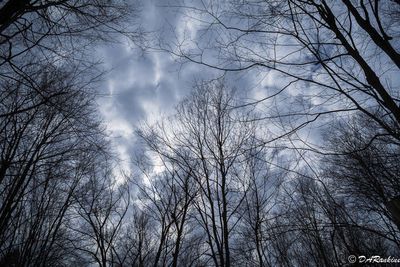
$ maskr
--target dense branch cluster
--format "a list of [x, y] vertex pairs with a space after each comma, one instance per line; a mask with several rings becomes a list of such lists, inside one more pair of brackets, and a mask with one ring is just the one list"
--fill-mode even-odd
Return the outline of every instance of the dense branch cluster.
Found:
[[[182, 102], [175, 116], [167, 121], [173, 121], [172, 125], [164, 123], [146, 127], [138, 133], [146, 144], [150, 167], [142, 167], [143, 181], [138, 185], [143, 217], [148, 218], [143, 230], [144, 240], [153, 240], [145, 248], [131, 243], [136, 254], [132, 254], [129, 263], [140, 266], [307, 266], [340, 266], [348, 264], [348, 255], [398, 255], [399, 245], [399, 228], [397, 199], [399, 187], [399, 146], [391, 137], [383, 136], [370, 141], [376, 133], [376, 123], [364, 114], [356, 113], [350, 122], [334, 122], [327, 138], [331, 152], [313, 158], [318, 162], [317, 167], [309, 161], [312, 157], [299, 148], [294, 153], [278, 146], [266, 146], [270, 124], [257, 120], [257, 115], [251, 110], [237, 109], [239, 101], [236, 93], [219, 82], [200, 84], [190, 97]], [[142, 160], [137, 164], [147, 166]]]
[[112, 172], [114, 161], [111, 156], [96, 105], [96, 86], [100, 72], [96, 70], [96, 63], [89, 58], [90, 48], [100, 41], [107, 41], [118, 34], [131, 34], [123, 27], [128, 15], [133, 15], [131, 6], [118, 1], [14, 0], [1, 2], [0, 7], [0, 226], [0, 266], [81, 266], [97, 262], [104, 265], [115, 249], [112, 245], [128, 206], [127, 190], [122, 183], [118, 185]]

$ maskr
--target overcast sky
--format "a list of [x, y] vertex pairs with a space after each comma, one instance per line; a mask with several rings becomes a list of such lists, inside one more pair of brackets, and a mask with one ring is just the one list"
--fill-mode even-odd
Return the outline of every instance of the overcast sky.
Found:
[[[191, 91], [194, 79], [208, 79], [216, 77], [222, 74], [201, 66], [187, 64], [183, 66], [167, 53], [157, 52], [150, 50], [144, 52], [123, 39], [120, 43], [103, 45], [97, 49], [97, 54], [103, 63], [105, 69], [109, 70], [100, 89], [102, 95], [99, 100], [101, 112], [106, 122], [113, 145], [118, 153], [123, 168], [127, 169], [131, 157], [138, 148], [134, 132], [137, 126], [144, 121], [154, 121], [161, 117], [172, 113], [176, 104]], [[165, 7], [166, 1], [152, 0], [143, 2], [142, 10], [139, 21], [142, 27], [153, 37], [163, 33], [163, 37], [167, 42], [174, 38], [172, 29], [178, 31], [188, 27], [188, 23], [183, 16], [170, 8]]]
[[[174, 108], [179, 101], [192, 90], [193, 85], [196, 80], [205, 80], [220, 77], [223, 73], [195, 64], [180, 64], [171, 54], [149, 50], [144, 52], [123, 39], [120, 43], [103, 45], [96, 50], [97, 54], [103, 63], [105, 69], [109, 70], [100, 89], [102, 95], [99, 99], [100, 108], [107, 125], [114, 147], [118, 153], [124, 169], [128, 168], [130, 158], [138, 148], [134, 132], [137, 126], [144, 121], [153, 121], [173, 113]], [[150, 0], [143, 3], [140, 22], [145, 31], [153, 33], [153, 37], [163, 38], [165, 42], [171, 42], [175, 40], [177, 34], [189, 34], [192, 38], [196, 38], [196, 25], [181, 13], [174, 9], [166, 7], [168, 1], [156, 0]], [[260, 84], [261, 79], [268, 83], [268, 79], [252, 72], [245, 72], [241, 73], [226, 74], [230, 85], [236, 87], [242, 92], [247, 92], [242, 97], [252, 99], [264, 96], [260, 89], [266, 84]]]
[[[127, 41], [122, 40], [118, 43], [103, 45], [96, 50], [97, 55], [104, 64], [104, 69], [109, 70], [99, 91], [104, 95], [99, 98], [100, 111], [105, 120], [111, 139], [112, 145], [119, 156], [121, 167], [125, 170], [129, 169], [131, 159], [140, 149], [140, 145], [135, 137], [135, 131], [142, 122], [154, 122], [162, 117], [172, 114], [177, 103], [183, 98], [190, 93], [196, 80], [209, 80], [225, 75], [225, 81], [228, 86], [236, 88], [243, 102], [261, 99], [283, 88], [288, 82], [288, 78], [282, 78], [277, 72], [265, 69], [254, 69], [226, 74], [194, 63], [181, 64], [170, 54], [149, 49], [144, 51]], [[167, 7], [172, 3], [176, 5], [180, 0], [169, 1], [165, 0], [144, 0], [138, 21], [145, 31], [149, 33], [148, 38], [155, 43], [159, 37], [163, 42], [172, 46], [177, 39], [186, 38], [205, 43], [207, 39], [194, 20], [180, 12], [178, 8]], [[294, 112], [296, 108], [318, 105], [319, 97], [310, 98], [304, 95], [304, 88], [292, 86], [276, 97], [270, 100], [274, 102], [263, 101], [258, 107], [266, 115], [268, 110], [269, 114]], [[321, 143], [318, 135], [309, 133], [314, 128], [310, 127], [302, 132], [302, 138], [311, 144]], [[287, 125], [298, 125], [297, 118], [287, 117], [292, 122]], [[283, 133], [277, 127], [275, 137]], [[274, 132], [272, 123], [268, 128]], [[278, 101], [280, 109], [276, 109]]]

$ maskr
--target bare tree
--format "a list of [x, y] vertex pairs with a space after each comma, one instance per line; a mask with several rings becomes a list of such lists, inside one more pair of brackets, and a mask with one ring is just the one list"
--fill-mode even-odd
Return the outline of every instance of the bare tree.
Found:
[[134, 12], [138, 7], [138, 3], [123, 3], [119, 1], [104, 1], [46, 0], [40, 1], [24, 0], [6, 1], [0, 5], [0, 45], [2, 49], [0, 65], [7, 64], [16, 71], [23, 71], [21, 63], [27, 54], [31, 54], [43, 60], [52, 60], [55, 56], [71, 61], [78, 58], [78, 52], [87, 45], [99, 40], [108, 40], [116, 33], [122, 33], [131, 34], [131, 37], [138, 37], [137, 31], [124, 23], [133, 21], [135, 17]]
[[[163, 163], [162, 166], [163, 170], [159, 175], [154, 175], [152, 168], [144, 167], [141, 168], [144, 181], [136, 181], [136, 186], [139, 190], [139, 198], [142, 204], [142, 209], [147, 213], [151, 213], [150, 217], [159, 234], [158, 238], [157, 247], [154, 252], [153, 266], [165, 265], [178, 266], [181, 247], [186, 233], [187, 223], [192, 202], [197, 193], [196, 187], [190, 170], [186, 171], [176, 167], [170, 160], [157, 152], [158, 150], [153, 150]], [[154, 143], [154, 139], [147, 139], [146, 136], [142, 136], [143, 140], [148, 144], [150, 151], [159, 145]]]
[[19, 0], [17, 1], [3, 1], [0, 5], [0, 77], [1, 99], [13, 91], [15, 86], [24, 85], [32, 90], [32, 102], [27, 101], [14, 106], [14, 110], [1, 113], [0, 117], [4, 117], [11, 112], [25, 112], [39, 105], [56, 105], [54, 92], [49, 92], [40, 81], [42, 77], [41, 72], [48, 66], [59, 66], [68, 67], [77, 73], [81, 73], [80, 82], [86, 86], [98, 79], [101, 72], [98, 66], [98, 62], [94, 59], [91, 48], [100, 42], [120, 40], [123, 35], [133, 41], [137, 41], [143, 36], [136, 27], [134, 20], [137, 16], [136, 11], [138, 7], [137, 3], [123, 3], [119, 1], [85, 1], [45, 0], [41, 1]]
[[[77, 197], [77, 191], [90, 176], [103, 181], [103, 177], [97, 175], [100, 170], [93, 168], [99, 158], [108, 154], [107, 146], [95, 105], [95, 86], [101, 73], [96, 68], [96, 63], [88, 57], [89, 47], [100, 41], [109, 41], [119, 34], [125, 34], [129, 37], [139, 37], [134, 32], [127, 28], [128, 16], [137, 7], [136, 3], [126, 4], [116, 1], [41, 1], [20, 0], [16, 1], [1, 1], [0, 6], [0, 160], [0, 265], [36, 266], [85, 264], [85, 259], [76, 247], [81, 247], [83, 240], [77, 240], [76, 232], [72, 231], [69, 222], [76, 221], [76, 213], [71, 210], [83, 203], [83, 199]], [[88, 214], [104, 221], [99, 230], [102, 234], [110, 229], [110, 224], [114, 223], [116, 213], [123, 217], [124, 212], [122, 207], [115, 208], [120, 191], [113, 191], [109, 188], [98, 187], [93, 195], [107, 195], [112, 207], [111, 214], [98, 214], [89, 209]], [[107, 235], [106, 242], [97, 244], [101, 252], [101, 264], [119, 261], [115, 257], [114, 239], [119, 227], [117, 223], [111, 237]], [[93, 231], [99, 229], [92, 227]]]
[[220, 2], [211, 0], [198, 3], [186, 3], [182, 8], [197, 27], [202, 36], [208, 37], [197, 40], [180, 39], [177, 46], [163, 47], [183, 59], [226, 71], [241, 71], [253, 69], [263, 72], [280, 81], [269, 86], [270, 95], [252, 104], [257, 104], [272, 98], [279, 99], [292, 95], [309, 104], [282, 109], [278, 107], [278, 114], [267, 114], [265, 119], [290, 118], [294, 124], [282, 134], [288, 135], [312, 122], [334, 112], [348, 112], [359, 110], [377, 123], [388, 134], [398, 139], [398, 132], [400, 117], [398, 86], [393, 78], [399, 75], [399, 58], [398, 21], [397, 16], [400, 6], [392, 1], [365, 0], [361, 1], [327, 1], [323, 0], [313, 1], [281, 0], [275, 1], [238, 1]]
[[95, 161], [96, 166], [92, 165], [86, 181], [84, 181], [80, 188], [74, 194], [75, 202], [75, 211], [79, 216], [70, 223], [71, 229], [84, 241], [76, 243], [76, 249], [86, 252], [100, 267], [111, 266], [121, 262], [116, 245], [123, 222], [124, 218], [128, 211], [130, 198], [127, 184], [122, 183], [119, 186], [112, 172], [112, 168], [107, 166], [108, 162], [102, 162]]
[[281, 216], [283, 212], [277, 208], [279, 204], [278, 196], [280, 192], [280, 185], [286, 176], [286, 171], [278, 168], [274, 168], [270, 163], [275, 161], [279, 158], [279, 154], [278, 150], [272, 150], [270, 154], [265, 147], [258, 147], [256, 140], [254, 146], [250, 148], [247, 152], [245, 167], [245, 175], [248, 188], [245, 196], [244, 203], [240, 212], [243, 219], [240, 223], [238, 231], [239, 238], [234, 245], [235, 253], [240, 256], [234, 260], [242, 265], [253, 266], [274, 266], [276, 263], [271, 255], [270, 245], [271, 233], [269, 233], [270, 226], [276, 216]]
[[141, 211], [139, 207], [135, 207], [134, 212], [129, 221], [125, 230], [126, 233], [122, 239], [121, 237], [120, 243], [122, 248], [119, 250], [122, 260], [122, 266], [133, 266], [142, 267], [151, 265], [153, 258], [152, 258], [155, 248], [155, 242], [156, 237], [154, 235], [152, 222], [150, 216], [145, 209]]
[[[397, 215], [399, 211], [395, 203], [398, 195], [399, 181], [398, 182], [399, 165], [398, 155], [399, 145], [396, 139], [385, 135], [379, 136], [379, 127], [375, 122], [371, 121], [363, 114], [358, 114], [347, 122], [340, 121], [335, 123], [336, 129], [329, 138], [330, 145], [337, 155], [325, 156], [323, 161], [325, 173], [327, 177], [340, 183], [339, 190], [350, 198], [353, 203], [357, 203], [359, 209], [364, 210], [371, 216], [380, 216], [379, 222], [386, 235], [398, 241], [399, 229], [399, 221]], [[373, 143], [370, 142], [374, 139]]]
[[[314, 1], [280, 0], [274, 1], [232, 1], [228, 2], [208, 1], [185, 3], [181, 8], [198, 28], [202, 38], [197, 40], [180, 38], [177, 46], [163, 47], [185, 61], [190, 61], [224, 71], [239, 71], [254, 70], [263, 73], [276, 80], [267, 86], [270, 92], [265, 98], [238, 107], [274, 102], [273, 109], [266, 105], [265, 121], [279, 123], [283, 131], [264, 143], [272, 146], [277, 139], [302, 159], [301, 165], [309, 170], [299, 172], [303, 180], [297, 186], [285, 188], [289, 196], [280, 204], [293, 212], [287, 214], [283, 212], [272, 224], [269, 233], [275, 237], [272, 248], [283, 255], [277, 263], [283, 265], [342, 265], [347, 255], [397, 253], [398, 237], [399, 202], [396, 191], [397, 181], [400, 114], [398, 83], [400, 56], [399, 52], [398, 17], [400, 7], [396, 1], [376, 1], [372, 0], [352, 1]], [[343, 122], [330, 128], [320, 128], [327, 131], [323, 138], [332, 140], [329, 146], [311, 143], [301, 135], [300, 129], [315, 122], [320, 125], [329, 121], [337, 114], [343, 115]], [[311, 165], [305, 151], [316, 152], [327, 155], [321, 160], [313, 155], [309, 157], [317, 160]], [[291, 257], [294, 261], [286, 261], [281, 258]], [[313, 259], [312, 264], [304, 254]]]
[[[72, 196], [86, 170], [83, 162], [89, 163], [92, 159], [94, 154], [104, 154], [105, 141], [100, 129], [98, 119], [94, 113], [94, 97], [89, 90], [85, 91], [75, 78], [76, 73], [49, 66], [43, 70], [40, 82], [45, 91], [53, 95], [52, 100], [58, 105], [34, 104], [27, 110], [23, 112], [14, 112], [15, 109], [21, 111], [20, 106], [37, 101], [34, 94], [26, 84], [16, 82], [11, 85], [13, 89], [3, 94], [2, 110], [6, 115], [2, 117], [0, 123], [1, 145], [0, 188], [1, 192], [0, 205], [0, 238], [2, 242], [1, 250], [2, 256], [18, 250], [18, 263], [21, 267], [34, 262], [40, 265], [55, 259], [60, 262], [69, 256], [67, 252], [71, 247], [67, 244], [68, 232], [64, 225], [72, 200]], [[57, 246], [64, 249], [64, 257], [60, 257], [61, 248], [57, 253]]]
[[[153, 203], [163, 199], [164, 203], [171, 203], [179, 191], [173, 187], [164, 186], [174, 177], [181, 189], [182, 196], [190, 197], [190, 202], [184, 201], [185, 205], [189, 205], [191, 215], [187, 225], [194, 231], [190, 235], [197, 245], [197, 235], [201, 237], [206, 246], [199, 247], [200, 251], [194, 253], [199, 256], [194, 258], [196, 264], [213, 264], [217, 266], [230, 266], [233, 261], [238, 262], [243, 257], [237, 249], [238, 243], [239, 229], [244, 217], [251, 216], [246, 209], [246, 201], [250, 201], [252, 194], [265, 194], [259, 202], [263, 207], [258, 212], [265, 211], [268, 200], [266, 188], [260, 189], [258, 185], [267, 183], [267, 179], [254, 175], [258, 170], [251, 171], [252, 160], [257, 161], [251, 151], [260, 145], [260, 139], [256, 136], [255, 125], [246, 121], [253, 116], [250, 111], [246, 112], [235, 108], [236, 98], [232, 90], [225, 87], [222, 81], [216, 81], [209, 83], [200, 83], [192, 94], [178, 106], [176, 115], [168, 120], [175, 119], [174, 128], [162, 123], [144, 129], [138, 133], [145, 141], [147, 146], [161, 158], [162, 165], [170, 174], [170, 178], [164, 176], [159, 183], [150, 183], [152, 189], [148, 195], [152, 195]], [[196, 190], [187, 190], [184, 184], [189, 182]], [[151, 181], [153, 177], [149, 174], [147, 180]], [[171, 192], [167, 196], [163, 197], [164, 192]], [[177, 234], [181, 228], [176, 225]], [[275, 187], [271, 184], [271, 191]], [[167, 218], [168, 213], [163, 211]], [[175, 210], [172, 214], [176, 216]], [[179, 177], [188, 177], [183, 179]]]

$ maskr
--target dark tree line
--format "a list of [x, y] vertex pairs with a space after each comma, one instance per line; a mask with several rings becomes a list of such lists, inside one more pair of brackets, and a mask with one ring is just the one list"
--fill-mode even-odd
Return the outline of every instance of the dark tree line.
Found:
[[114, 162], [96, 106], [96, 86], [101, 71], [96, 70], [98, 65], [88, 57], [92, 46], [104, 41], [111, 41], [119, 34], [133, 34], [125, 24], [136, 14], [132, 13], [137, 4], [127, 4], [117, 1], [43, 1], [20, 0], [16, 1], [1, 1], [0, 6], [0, 202], [0, 266], [81, 266], [96, 262], [103, 267], [119, 260], [115, 257], [115, 246], [118, 233], [129, 202], [129, 192], [123, 183], [116, 183], [113, 172]]

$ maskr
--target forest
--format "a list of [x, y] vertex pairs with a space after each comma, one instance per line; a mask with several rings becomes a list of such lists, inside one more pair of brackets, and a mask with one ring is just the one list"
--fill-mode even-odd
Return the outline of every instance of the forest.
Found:
[[[0, 0], [0, 267], [67, 266], [131, 267], [164, 266], [232, 267], [241, 266], [362, 266], [366, 264], [388, 266], [400, 265], [400, 0], [394, 0], [63, 0]], [[115, 58], [125, 58], [126, 76], [112, 70], [122, 63]], [[113, 130], [125, 127], [132, 133], [118, 137]], [[125, 56], [128, 50], [142, 55], [138, 58]], [[156, 21], [163, 26], [153, 30]], [[122, 123], [122, 116], [128, 118], [126, 125]], [[111, 55], [104, 60], [98, 54]]]

